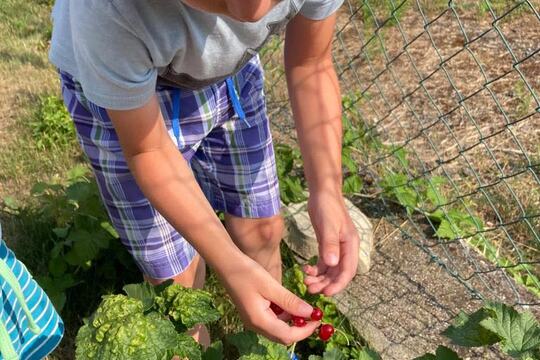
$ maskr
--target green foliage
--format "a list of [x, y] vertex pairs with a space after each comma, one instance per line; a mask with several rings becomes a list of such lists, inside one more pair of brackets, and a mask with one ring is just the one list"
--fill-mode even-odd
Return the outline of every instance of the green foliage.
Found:
[[[58, 311], [63, 309], [67, 299], [68, 290], [88, 280], [97, 285], [93, 292], [99, 298], [99, 291], [106, 292], [105, 286], [123, 279], [117, 279], [116, 272], [121, 269], [126, 276], [135, 268], [133, 261], [125, 249], [118, 241], [118, 236], [109, 222], [107, 214], [102, 204], [96, 183], [87, 177], [88, 170], [84, 167], [75, 167], [68, 173], [66, 183], [38, 183], [34, 185], [32, 192], [34, 203], [17, 211], [31, 213], [34, 221], [50, 229], [47, 238], [42, 240], [43, 257], [47, 262], [47, 275], [35, 276], [37, 280], [49, 295]], [[76, 297], [80, 299], [80, 291]]]
[[373, 350], [366, 348], [364, 348], [360, 350], [354, 348], [351, 354], [351, 359], [360, 360], [381, 360], [381, 358], [379, 354]]
[[40, 100], [37, 112], [29, 124], [36, 147], [40, 150], [54, 150], [61, 151], [72, 148], [76, 145], [76, 138], [74, 126], [69, 114], [66, 109], [62, 100], [53, 95], [48, 95]]
[[198, 289], [185, 288], [178, 284], [175, 284], [168, 287], [155, 297], [155, 302], [160, 312], [168, 316], [173, 319], [178, 331], [184, 331], [200, 323], [206, 323], [213, 322], [219, 319], [220, 315], [214, 305], [211, 294], [205, 291]]
[[430, 214], [430, 218], [433, 220], [439, 220], [439, 224], [436, 235], [442, 238], [452, 239], [472, 236], [478, 232], [483, 230], [483, 222], [479, 217], [473, 216], [463, 211], [456, 209], [450, 209], [445, 215], [441, 212]]
[[169, 350], [173, 350], [181, 344], [183, 353], [194, 352], [187, 347], [199, 347], [192, 338], [190, 343], [186, 338], [181, 339], [176, 332], [173, 324], [156, 312], [144, 314], [142, 302], [136, 299], [129, 298], [123, 295], [104, 296], [103, 301], [94, 314], [89, 320], [79, 331], [76, 338], [76, 360], [95, 359], [105, 360], [110, 359], [138, 359], [145, 360], [152, 359], [161, 360], [165, 358]]
[[129, 284], [123, 287], [123, 289], [127, 296], [134, 299], [140, 300], [143, 305], [143, 311], [147, 311], [151, 309], [154, 305], [154, 301], [156, 296], [156, 292], [153, 286], [147, 282], [140, 284]]
[[[146, 359], [169, 360], [177, 354], [180, 358], [199, 359], [203, 356], [199, 345], [185, 331], [197, 323], [208, 323], [216, 320], [219, 316], [208, 293], [201, 290], [189, 289], [176, 284], [153, 288], [148, 283], [126, 285], [124, 289], [128, 296], [120, 295], [107, 295], [94, 313], [77, 334], [76, 345], [76, 359]], [[222, 346], [216, 342], [204, 355], [204, 359], [219, 359], [222, 352]]]
[[470, 315], [465, 314], [462, 310], [454, 320], [452, 325], [447, 328], [442, 334], [449, 338], [453, 344], [468, 347], [474, 347], [494, 344], [500, 341], [500, 339], [497, 334], [487, 329], [481, 325], [481, 322], [489, 317], [489, 312], [485, 309], [482, 308]]
[[301, 156], [298, 150], [284, 144], [278, 144], [275, 148], [277, 170], [278, 174], [281, 200], [286, 204], [300, 202], [306, 199], [305, 190], [305, 183], [301, 174]]
[[275, 343], [250, 331], [231, 335], [226, 340], [238, 350], [240, 360], [289, 360], [290, 358], [287, 351], [287, 348], [283, 345]]
[[415, 358], [414, 360], [461, 360], [457, 353], [450, 349], [446, 347], [441, 345], [436, 349], [436, 353], [434, 354], [426, 354], [420, 357]]
[[[466, 347], [476, 347], [493, 345], [498, 343], [505, 354], [517, 359], [527, 359], [536, 360], [540, 359], [540, 326], [538, 322], [530, 312], [524, 312], [520, 313], [513, 308], [504, 304], [492, 302], [488, 302], [483, 307], [471, 314], [467, 314], [463, 311], [454, 319], [453, 324], [446, 329], [442, 334], [448, 337], [453, 344]], [[417, 359], [423, 360], [436, 359], [460, 359], [455, 355], [450, 354], [447, 348], [439, 354], [439, 349], [436, 355], [427, 354]]]
[[428, 218], [435, 230], [435, 235], [440, 238], [449, 240], [464, 239], [481, 254], [496, 265], [506, 268], [508, 273], [519, 283], [523, 285], [530, 291], [540, 297], [540, 280], [534, 273], [534, 268], [528, 264], [520, 264], [516, 265], [508, 258], [502, 255], [499, 248], [483, 234], [485, 230], [484, 222], [480, 217], [473, 215], [467, 206], [449, 202], [445, 195], [445, 191], [449, 186], [447, 179], [440, 176], [430, 176], [424, 175], [420, 176], [410, 173], [408, 155], [404, 148], [390, 148], [396, 163], [393, 169], [386, 169], [379, 184], [383, 191], [383, 195], [405, 208], [409, 217], [418, 212]]
[[323, 356], [313, 355], [312, 355], [307, 359], [310, 360], [346, 360], [346, 357], [337, 349], [334, 349], [324, 352]]
[[224, 358], [223, 349], [223, 345], [222, 341], [215, 341], [209, 346], [203, 354], [202, 356], [202, 360], [223, 360]]
[[481, 321], [481, 326], [499, 336], [501, 340], [501, 348], [503, 352], [515, 358], [539, 358], [540, 344], [540, 328], [538, 322], [530, 312], [519, 313], [514, 309], [504, 304], [496, 303], [488, 303], [484, 308], [489, 312], [490, 316]]

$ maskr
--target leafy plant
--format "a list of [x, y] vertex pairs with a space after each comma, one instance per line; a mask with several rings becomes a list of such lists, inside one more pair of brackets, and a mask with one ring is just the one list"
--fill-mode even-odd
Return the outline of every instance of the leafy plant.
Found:
[[[209, 294], [202, 290], [185, 288], [178, 284], [170, 285], [170, 282], [156, 288], [146, 283], [127, 285], [123, 290], [129, 295], [106, 295], [95, 312], [79, 330], [76, 340], [76, 359], [144, 359], [169, 360], [174, 356], [196, 360], [202, 358], [201, 347], [185, 331], [197, 323], [208, 323], [216, 320], [219, 316], [210, 298]], [[206, 359], [219, 349], [215, 344], [209, 351], [209, 355], [205, 355]], [[191, 315], [195, 310], [196, 316]]]
[[450, 349], [446, 347], [441, 345], [436, 350], [435, 354], [428, 353], [420, 357], [415, 358], [414, 360], [461, 360], [457, 353]]
[[177, 331], [185, 331], [190, 328], [199, 323], [213, 322], [219, 319], [220, 313], [213, 306], [213, 302], [211, 294], [205, 291], [200, 290], [186, 289], [179, 286], [170, 286], [163, 291], [160, 295], [155, 297], [155, 302], [160, 312], [169, 316], [174, 321]]
[[523, 285], [534, 294], [540, 296], [540, 279], [533, 273], [534, 269], [528, 264], [514, 264], [509, 258], [500, 253], [500, 249], [483, 234], [485, 228], [483, 220], [471, 213], [467, 206], [450, 203], [444, 193], [444, 189], [448, 187], [448, 182], [446, 178], [439, 176], [426, 176], [418, 177], [405, 171], [409, 166], [408, 154], [404, 148], [394, 148], [392, 152], [397, 163], [396, 167], [404, 170], [386, 169], [379, 184], [383, 191], [383, 195], [405, 208], [409, 216], [418, 213], [424, 215], [435, 229], [435, 235], [440, 238], [450, 240], [463, 239], [491, 262], [503, 268], [519, 283]]
[[48, 226], [51, 230], [49, 234], [49, 241], [42, 244], [46, 253], [48, 275], [36, 276], [37, 280], [47, 292], [58, 310], [62, 310], [66, 302], [66, 291], [87, 280], [87, 274], [91, 274], [92, 281], [98, 284], [107, 284], [116, 279], [116, 269], [120, 267], [126, 270], [134, 269], [133, 261], [125, 249], [118, 240], [118, 235], [110, 223], [106, 212], [102, 205], [96, 183], [87, 176], [88, 170], [81, 166], [73, 169], [69, 172], [65, 183], [36, 183], [31, 191], [36, 203], [31, 209], [35, 214], [35, 220]]
[[275, 343], [263, 337], [252, 332], [244, 332], [231, 335], [227, 338], [227, 342], [234, 346], [238, 350], [239, 356], [238, 360], [271, 360], [290, 359], [290, 356], [287, 351], [287, 348], [283, 345]]
[[[442, 334], [451, 340], [452, 344], [464, 347], [479, 347], [499, 344], [502, 352], [516, 359], [540, 360], [540, 326], [538, 322], [530, 312], [524, 312], [520, 313], [510, 306], [500, 303], [488, 302], [483, 307], [471, 314], [461, 311], [450, 326]], [[414, 360], [460, 360], [459, 356], [453, 351], [440, 345], [435, 354], [426, 354]]]
[[76, 142], [76, 138], [74, 126], [69, 114], [66, 109], [62, 100], [53, 94], [40, 99], [38, 109], [33, 119], [29, 123], [35, 143], [38, 149], [43, 150], [50, 150], [54, 149], [63, 150], [73, 148]]
[[280, 193], [281, 200], [286, 204], [300, 202], [306, 199], [305, 188], [305, 183], [301, 174], [301, 156], [298, 150], [284, 144], [278, 144], [275, 149], [276, 155], [276, 162], [279, 181]]

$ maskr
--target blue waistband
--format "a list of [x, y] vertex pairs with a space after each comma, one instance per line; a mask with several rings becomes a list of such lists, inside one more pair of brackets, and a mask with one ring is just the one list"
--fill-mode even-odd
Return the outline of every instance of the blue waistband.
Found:
[[[180, 147], [180, 106], [181, 90], [177, 88], [173, 90], [172, 109], [172, 125], [173, 133], [176, 139], [178, 147]], [[229, 76], [226, 80], [227, 89], [234, 110], [236, 115], [243, 121], [247, 123], [246, 116], [241, 104], [233, 79]]]

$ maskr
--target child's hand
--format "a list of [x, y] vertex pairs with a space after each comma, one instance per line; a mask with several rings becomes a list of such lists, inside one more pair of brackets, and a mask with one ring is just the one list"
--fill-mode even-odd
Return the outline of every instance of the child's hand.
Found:
[[330, 297], [343, 290], [352, 279], [356, 273], [358, 261], [359, 237], [342, 197], [331, 194], [315, 193], [310, 198], [308, 204], [308, 210], [319, 244], [319, 259], [316, 266], [305, 266], [306, 277], [304, 281], [310, 293], [322, 293]]
[[277, 317], [270, 307], [271, 302], [279, 306], [287, 313], [305, 318], [309, 318], [313, 310], [311, 306], [286, 289], [263, 268], [257, 263], [246, 256], [245, 258], [234, 264], [234, 268], [230, 269], [221, 277], [223, 283], [235, 304], [246, 327], [261, 334], [273, 341], [288, 345], [308, 337], [320, 326], [320, 321], [309, 321], [305, 327], [291, 327], [284, 321]]

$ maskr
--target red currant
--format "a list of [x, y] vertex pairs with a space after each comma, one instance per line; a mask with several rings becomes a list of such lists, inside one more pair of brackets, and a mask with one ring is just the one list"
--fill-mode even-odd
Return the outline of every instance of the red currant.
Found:
[[305, 319], [301, 317], [296, 316], [292, 316], [293, 325], [297, 327], [302, 327], [306, 325], [307, 323]]
[[311, 319], [315, 321], [318, 321], [322, 319], [323, 317], [323, 313], [321, 309], [319, 308], [314, 308], [314, 309], [311, 315]]
[[271, 310], [277, 315], [279, 315], [283, 313], [284, 311], [281, 307], [272, 302], [270, 305]]
[[334, 327], [330, 324], [324, 324], [320, 326], [319, 331], [319, 338], [324, 341], [328, 341], [330, 338], [334, 333]]

